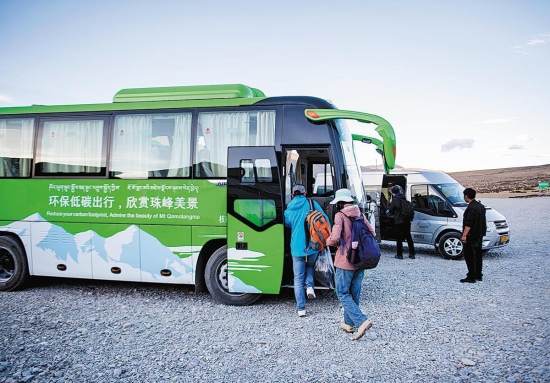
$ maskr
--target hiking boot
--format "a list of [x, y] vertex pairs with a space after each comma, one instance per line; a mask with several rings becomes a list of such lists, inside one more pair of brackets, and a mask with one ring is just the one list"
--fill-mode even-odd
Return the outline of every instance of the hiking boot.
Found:
[[306, 291], [308, 300], [309, 299], [315, 299], [316, 297], [313, 287], [307, 287]]
[[366, 332], [366, 331], [372, 327], [372, 322], [368, 320], [367, 320], [361, 324], [358, 328], [357, 332], [353, 339], [356, 340], [360, 339]]
[[416, 259], [415, 254], [412, 254], [408, 256], [410, 257], [408, 258], [412, 259]]
[[306, 310], [298, 310], [297, 313], [299, 317], [305, 317], [306, 315]]
[[398, 259], [403, 259], [403, 256], [396, 255], [395, 258]]
[[475, 283], [476, 281], [475, 279], [463, 278], [465, 279], [461, 279], [460, 282], [463, 283]]
[[342, 322], [340, 324], [340, 328], [347, 333], [353, 333], [354, 331], [354, 326], [347, 325], [346, 323]]

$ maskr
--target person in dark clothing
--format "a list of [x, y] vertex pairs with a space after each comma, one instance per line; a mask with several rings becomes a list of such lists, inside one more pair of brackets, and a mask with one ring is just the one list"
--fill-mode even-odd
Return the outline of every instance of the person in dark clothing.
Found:
[[409, 254], [409, 258], [414, 259], [416, 254], [411, 234], [411, 222], [402, 218], [401, 215], [402, 205], [406, 198], [400, 185], [393, 185], [391, 192], [393, 196], [389, 207], [386, 214], [391, 218], [393, 218], [396, 230], [397, 252], [396, 259], [403, 259], [403, 240], [406, 240], [408, 244]]
[[485, 206], [475, 199], [476, 191], [471, 188], [466, 188], [463, 192], [465, 200], [468, 204], [463, 217], [463, 231], [461, 240], [464, 245], [464, 254], [468, 272], [466, 278], [460, 280], [460, 282], [474, 283], [482, 280], [482, 240], [487, 230], [486, 221], [486, 213]]

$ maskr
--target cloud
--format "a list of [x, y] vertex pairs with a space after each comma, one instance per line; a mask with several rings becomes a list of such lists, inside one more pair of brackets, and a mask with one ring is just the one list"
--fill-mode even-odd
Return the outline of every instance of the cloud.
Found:
[[511, 145], [508, 149], [511, 150], [516, 150], [520, 149], [518, 150], [524, 149], [524, 146], [519, 144], [515, 144]]
[[8, 103], [13, 104], [15, 103], [15, 100], [7, 96], [0, 94], [0, 102]]
[[521, 46], [515, 46], [511, 47], [513, 53], [526, 55], [527, 53], [523, 51], [523, 47]]
[[529, 45], [534, 45], [543, 44], [549, 42], [550, 42], [550, 34], [538, 34], [531, 40], [526, 44]]
[[507, 118], [491, 119], [487, 120], [479, 121], [472, 123], [475, 124], [498, 124], [507, 123], [511, 121], [516, 119], [516, 117], [509, 117]]
[[473, 147], [475, 140], [473, 139], [467, 138], [463, 138], [461, 139], [453, 139], [443, 144], [442, 147], [441, 151], [443, 152], [447, 152], [451, 151], [455, 149], [468, 149], [472, 147]]
[[515, 136], [512, 138], [516, 141], [532, 141], [536, 139], [534, 137], [527, 134], [520, 134]]
[[514, 53], [523, 54], [527, 54], [524, 50], [525, 47], [538, 45], [543, 44], [550, 43], [550, 33], [544, 33], [542, 34], [538, 34], [535, 36], [529, 41], [523, 45], [519, 46], [515, 46], [511, 47], [512, 52]]

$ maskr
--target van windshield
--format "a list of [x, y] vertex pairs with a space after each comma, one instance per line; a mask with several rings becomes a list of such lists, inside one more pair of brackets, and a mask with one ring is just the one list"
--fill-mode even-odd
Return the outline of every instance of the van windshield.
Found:
[[465, 189], [461, 184], [457, 183], [449, 183], [445, 184], [438, 184], [434, 185], [440, 192], [443, 195], [455, 206], [467, 206], [468, 204], [464, 201], [463, 196], [463, 190]]

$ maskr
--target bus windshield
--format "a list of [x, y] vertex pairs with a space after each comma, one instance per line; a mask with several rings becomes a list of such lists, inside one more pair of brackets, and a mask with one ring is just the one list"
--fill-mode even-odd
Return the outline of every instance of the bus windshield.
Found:
[[341, 119], [335, 119], [335, 121], [339, 134], [340, 141], [344, 155], [344, 161], [349, 183], [348, 187], [356, 197], [358, 205], [363, 208], [365, 205], [366, 199], [362, 182], [360, 169], [355, 157], [353, 146], [353, 138], [345, 120]]
[[457, 183], [448, 183], [446, 184], [436, 184], [435, 186], [440, 192], [443, 195], [455, 206], [467, 206], [467, 204], [463, 198], [463, 192], [464, 188], [461, 184]]

